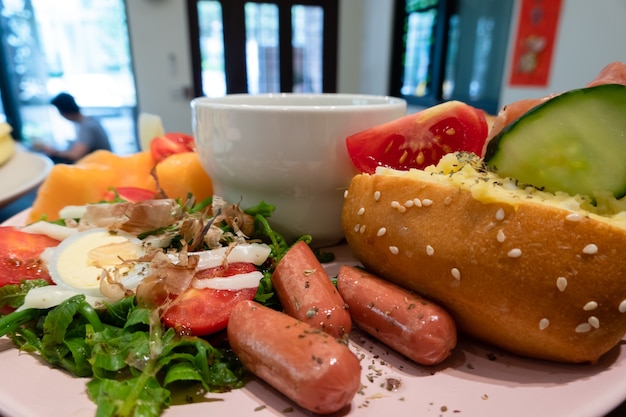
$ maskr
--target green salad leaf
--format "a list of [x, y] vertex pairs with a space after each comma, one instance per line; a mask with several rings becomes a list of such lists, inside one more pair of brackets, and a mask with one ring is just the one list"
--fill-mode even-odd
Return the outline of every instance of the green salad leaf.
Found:
[[20, 310], [0, 318], [0, 336], [7, 335], [20, 349], [37, 353], [51, 365], [68, 371], [77, 376], [91, 378], [87, 385], [87, 393], [97, 406], [97, 416], [159, 416], [171, 403], [171, 389], [183, 384], [200, 384], [206, 392], [222, 392], [242, 387], [245, 370], [230, 350], [214, 348], [207, 340], [196, 337], [179, 335], [172, 329], [164, 330], [155, 312], [137, 306], [133, 297], [128, 297], [101, 310], [97, 310], [85, 301], [85, 295], [77, 295], [65, 301], [57, 307], [47, 310], [32, 309]]
[[35, 279], [31, 280], [21, 280], [19, 284], [10, 284], [0, 287], [0, 309], [6, 307], [17, 308], [23, 304], [25, 295], [27, 294], [30, 289], [37, 287], [49, 285], [49, 283], [42, 279]]

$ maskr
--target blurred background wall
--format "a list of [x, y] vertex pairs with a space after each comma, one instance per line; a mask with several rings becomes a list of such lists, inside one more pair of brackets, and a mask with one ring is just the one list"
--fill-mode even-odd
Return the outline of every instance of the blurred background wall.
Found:
[[[167, 129], [189, 131], [191, 115], [187, 98], [183, 91], [192, 85], [187, 28], [186, 6], [183, 1], [153, 0], [127, 0], [129, 26], [137, 83], [138, 105], [141, 111], [161, 114]], [[546, 88], [514, 87], [508, 84], [511, 53], [507, 53], [507, 59], [500, 96], [501, 104], [528, 97], [534, 97], [581, 86], [593, 78], [604, 65], [613, 61], [626, 61], [626, 25], [622, 22], [626, 12], [626, 2], [622, 0], [605, 0], [592, 2], [587, 0], [563, 0], [557, 33], [550, 78]], [[388, 94], [391, 61], [393, 6], [393, 0], [340, 0], [339, 18], [338, 69], [338, 92], [381, 94]], [[511, 20], [510, 43], [515, 34], [519, 1], [515, 1], [515, 10]]]

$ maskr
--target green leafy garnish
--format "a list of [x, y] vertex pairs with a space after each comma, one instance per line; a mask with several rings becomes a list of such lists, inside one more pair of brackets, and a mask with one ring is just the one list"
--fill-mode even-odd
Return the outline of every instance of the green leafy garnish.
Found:
[[22, 305], [24, 301], [24, 298], [30, 289], [43, 286], [49, 285], [49, 283], [42, 279], [35, 279], [31, 280], [21, 280], [19, 284], [10, 284], [0, 287], [0, 309], [7, 307], [15, 309]]
[[173, 329], [164, 330], [155, 312], [138, 307], [131, 296], [98, 311], [85, 301], [85, 296], [78, 295], [49, 310], [30, 309], [20, 310], [0, 318], [0, 336], [8, 335], [21, 350], [37, 353], [54, 367], [66, 370], [77, 376], [91, 378], [87, 385], [88, 396], [97, 404], [97, 416], [159, 416], [171, 403], [171, 389], [181, 384], [199, 383], [207, 392], [222, 392], [243, 386], [244, 369], [230, 351], [218, 349], [202, 338], [178, 335]]

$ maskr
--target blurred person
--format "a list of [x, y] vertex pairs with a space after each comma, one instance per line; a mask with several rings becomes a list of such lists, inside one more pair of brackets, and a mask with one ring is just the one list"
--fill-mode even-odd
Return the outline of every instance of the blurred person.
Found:
[[51, 104], [55, 106], [62, 117], [74, 123], [76, 130], [76, 138], [70, 142], [70, 146], [66, 150], [62, 150], [43, 144], [39, 143], [33, 146], [33, 148], [40, 151], [47, 155], [56, 163], [72, 163], [92, 152], [98, 150], [112, 150], [110, 142], [107, 133], [98, 120], [90, 116], [86, 116], [82, 113], [73, 96], [67, 93], [60, 93], [51, 100]]

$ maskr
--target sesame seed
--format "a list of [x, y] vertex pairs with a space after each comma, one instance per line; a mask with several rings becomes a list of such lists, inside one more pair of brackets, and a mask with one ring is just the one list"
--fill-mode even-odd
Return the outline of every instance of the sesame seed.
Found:
[[461, 278], [461, 274], [458, 268], [452, 268], [451, 271], [452, 276], [457, 280], [460, 280]]
[[414, 205], [417, 207], [422, 207], [422, 201], [418, 198], [414, 198], [413, 201]]
[[597, 245], [593, 244], [587, 244], [583, 249], [583, 253], [588, 254], [590, 255], [595, 254], [598, 252], [598, 248]]
[[404, 213], [406, 211], [406, 207], [401, 204], [397, 201], [393, 200], [390, 204], [391, 207], [397, 209], [400, 213]]
[[349, 193], [348, 192], [347, 188], [344, 192], [344, 198], [347, 198]]
[[621, 313], [625, 313], [626, 311], [626, 300], [622, 300], [619, 305], [618, 308], [619, 312]]
[[574, 222], [578, 222], [582, 220], [583, 218], [583, 216], [581, 214], [577, 213], [571, 213], [566, 216], [566, 220]]
[[519, 258], [522, 254], [522, 253], [521, 249], [517, 248], [513, 248], [515, 249], [511, 249], [507, 254], [508, 257], [513, 258]]
[[564, 277], [558, 277], [556, 281], [556, 285], [559, 290], [559, 291], [564, 292], [568, 284], [568, 282], [566, 278]]
[[500, 221], [504, 219], [505, 215], [505, 213], [503, 209], [501, 208], [499, 208], [495, 215], [496, 219], [496, 220]]
[[396, 246], [389, 246], [389, 250], [392, 254], [397, 255], [399, 252], [399, 248]]
[[387, 229], [384, 227], [380, 227], [382, 228], [379, 228], [377, 232], [377, 236], [380, 237], [386, 234]]
[[380, 191], [375, 191], [374, 193], [374, 197], [375, 201], [379, 201], [380, 199], [381, 194]]
[[598, 303], [594, 301], [589, 301], [591, 302], [586, 303], [584, 307], [583, 306], [583, 310], [588, 311], [590, 311], [595, 309], [598, 307]]
[[497, 233], [496, 238], [498, 242], [503, 243], [506, 239], [506, 237], [504, 232], [501, 228]]
[[433, 256], [434, 254], [434, 249], [431, 245], [427, 245], [426, 248], [426, 252], [428, 256]]
[[357, 215], [360, 216], [364, 214], [365, 213], [365, 209], [366, 208], [362, 207], [357, 211]]
[[444, 205], [446, 205], [446, 206], [451, 204], [452, 202], [452, 198], [451, 196], [447, 196], [444, 200]]
[[588, 322], [593, 328], [597, 328], [596, 329], [600, 327], [600, 323], [598, 318], [595, 316], [591, 316], [588, 318]]
[[360, 228], [360, 225], [359, 224], [355, 224], [354, 228], [354, 232], [358, 232]]
[[430, 199], [422, 199], [422, 205], [427, 207], [432, 205], [433, 203], [434, 202]]
[[539, 329], [541, 330], [545, 330], [550, 324], [550, 323], [549, 319], [545, 318], [542, 318], [539, 322]]
[[362, 235], [364, 233], [366, 229], [366, 225], [361, 225], [360, 229], [359, 227], [359, 231]]
[[407, 200], [404, 204], [405, 207], [409, 208], [413, 206], [414, 204], [413, 200]]
[[583, 333], [588, 332], [590, 331], [592, 327], [591, 326], [587, 321], [586, 323], [582, 323], [578, 325], [575, 329], [575, 332], [578, 333]]

